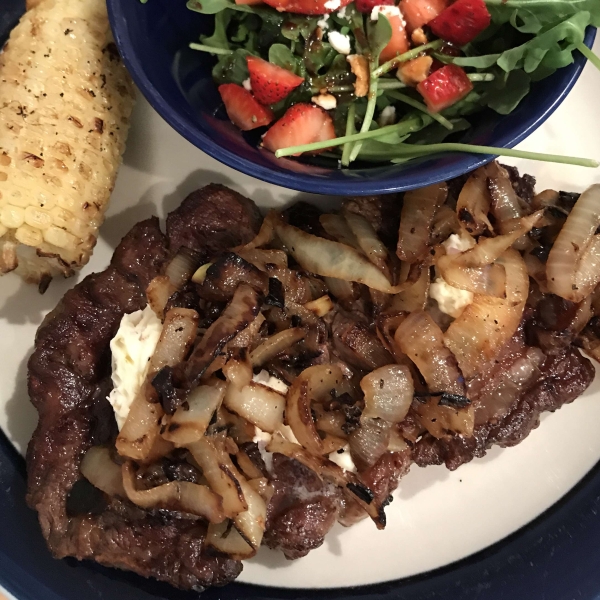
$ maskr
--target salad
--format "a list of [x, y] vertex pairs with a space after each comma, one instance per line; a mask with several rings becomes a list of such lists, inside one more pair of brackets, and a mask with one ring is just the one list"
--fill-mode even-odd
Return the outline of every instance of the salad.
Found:
[[573, 62], [576, 51], [582, 53], [600, 69], [600, 60], [583, 44], [586, 27], [600, 25], [600, 0], [399, 0], [306, 0], [188, 0], [188, 9], [215, 16], [214, 32], [189, 46], [217, 58], [212, 73], [230, 120], [243, 131], [264, 128], [261, 144], [279, 157], [319, 152], [336, 157], [345, 168], [356, 160], [397, 163], [444, 150], [510, 155], [596, 166], [595, 161], [444, 142], [447, 137], [470, 128], [470, 116], [487, 108], [505, 116], [514, 110], [536, 82]]

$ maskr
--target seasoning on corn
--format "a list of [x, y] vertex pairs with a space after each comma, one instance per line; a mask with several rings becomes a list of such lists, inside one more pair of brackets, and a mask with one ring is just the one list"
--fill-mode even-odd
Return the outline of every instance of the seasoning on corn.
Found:
[[15, 270], [28, 281], [38, 283], [42, 292], [54, 275], [70, 276], [87, 262], [96, 243], [98, 228], [102, 223], [124, 149], [134, 97], [133, 86], [111, 37], [105, 0], [29, 0], [27, 12], [13, 31], [0, 59], [0, 274]]

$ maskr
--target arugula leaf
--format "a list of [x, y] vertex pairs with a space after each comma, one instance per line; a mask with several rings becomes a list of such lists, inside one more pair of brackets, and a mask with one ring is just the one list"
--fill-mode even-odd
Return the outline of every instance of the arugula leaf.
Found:
[[210, 36], [204, 35], [200, 37], [201, 42], [205, 45], [219, 48], [230, 49], [230, 45], [227, 33], [227, 28], [232, 17], [232, 13], [228, 11], [223, 11], [215, 15], [215, 26], [214, 33]]
[[229, 55], [220, 57], [217, 63], [213, 68], [212, 75], [217, 85], [228, 83], [235, 83], [242, 86], [243, 81], [249, 78], [249, 74], [247, 66], [247, 56], [252, 54], [244, 49], [238, 49]]
[[288, 47], [282, 44], [274, 44], [269, 48], [268, 61], [271, 63], [281, 67], [303, 77], [305, 76], [305, 71], [303, 63], [300, 58], [296, 57]]
[[369, 47], [370, 62], [378, 64], [380, 55], [383, 50], [391, 40], [392, 32], [391, 24], [387, 18], [383, 13], [380, 13], [378, 17], [377, 21], [368, 20], [366, 30]]
[[531, 77], [522, 70], [517, 69], [505, 74], [503, 78], [498, 77], [490, 87], [488, 91], [484, 96], [484, 100], [488, 106], [500, 114], [506, 115], [512, 112], [518, 105], [523, 98], [529, 93], [530, 89]]

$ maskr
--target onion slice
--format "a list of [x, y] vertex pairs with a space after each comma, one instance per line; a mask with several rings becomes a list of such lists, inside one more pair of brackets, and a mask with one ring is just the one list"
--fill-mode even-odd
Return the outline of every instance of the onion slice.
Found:
[[447, 197], [448, 190], [445, 182], [405, 192], [401, 214], [398, 243], [396, 253], [401, 260], [412, 264], [422, 259], [427, 254], [433, 220], [437, 211], [444, 203]]
[[498, 261], [504, 268], [506, 273], [506, 300], [481, 295], [475, 296], [474, 300], [450, 326], [444, 335], [444, 343], [453, 353], [464, 376], [469, 379], [481, 371], [482, 363], [493, 359], [504, 345], [510, 340], [520, 323], [527, 298], [529, 287], [529, 279], [526, 267], [522, 257], [517, 251], [511, 249], [506, 251]]
[[591, 293], [600, 280], [600, 236], [595, 233], [600, 223], [600, 184], [595, 184], [586, 190], [576, 202], [551, 249], [546, 266], [548, 285], [549, 291], [568, 300], [578, 303]]
[[360, 386], [364, 394], [365, 408], [361, 416], [361, 420], [379, 418], [391, 423], [400, 423], [406, 416], [413, 400], [414, 390], [413, 381], [408, 367], [401, 365], [395, 365], [391, 364], [372, 371], [361, 379]]
[[326, 447], [316, 428], [311, 411], [311, 402], [325, 399], [330, 392], [341, 384], [343, 378], [341, 370], [337, 365], [315, 365], [304, 370], [294, 381], [287, 394], [286, 413], [286, 419], [295, 436], [302, 446], [312, 454], [320, 456], [326, 453]]
[[188, 445], [188, 449], [202, 470], [204, 476], [212, 490], [222, 498], [224, 517], [232, 518], [249, 508], [240, 481], [241, 476], [232, 462], [228, 452], [223, 447], [217, 439], [204, 436], [195, 442]]
[[161, 437], [171, 442], [177, 447], [183, 447], [196, 441], [204, 435], [215, 413], [220, 406], [224, 398], [226, 385], [221, 381], [216, 381], [211, 385], [203, 385], [196, 388], [189, 394], [184, 402], [175, 412], [170, 419], [163, 424], [164, 430]]
[[221, 498], [206, 486], [183, 481], [174, 481], [146, 490], [141, 491], [135, 489], [135, 473], [131, 462], [126, 462], [122, 467], [123, 485], [128, 498], [132, 503], [145, 509], [161, 509], [184, 512], [205, 518], [211, 523], [221, 523], [226, 517], [223, 511]]
[[230, 411], [240, 416], [262, 430], [271, 433], [283, 424], [283, 415], [286, 404], [285, 397], [269, 387], [252, 382], [240, 389], [232, 385], [228, 386], [224, 401], [226, 408]]
[[429, 314], [424, 311], [417, 311], [408, 315], [397, 328], [394, 338], [399, 347], [416, 365], [426, 382], [431, 392], [448, 392], [453, 394], [464, 395], [465, 391], [464, 379], [451, 352], [444, 344], [444, 335], [442, 331]]
[[230, 519], [218, 524], [209, 524], [205, 541], [206, 545], [215, 549], [229, 556], [235, 560], [241, 560], [250, 558], [256, 554], [256, 550], [244, 539]]
[[386, 293], [397, 293], [409, 287], [413, 282], [407, 282], [393, 287], [383, 273], [376, 267], [361, 253], [347, 245], [315, 236], [290, 225], [280, 219], [275, 226], [277, 235], [286, 247], [288, 252], [300, 265], [303, 269], [324, 277], [331, 277], [364, 284], [368, 287]]
[[260, 367], [274, 358], [305, 337], [307, 331], [302, 328], [290, 328], [279, 332], [268, 338], [253, 350], [250, 354], [250, 360], [253, 367]]
[[362, 216], [353, 212], [347, 210], [343, 212], [344, 218], [356, 240], [359, 248], [372, 263], [385, 274], [388, 279], [391, 279], [391, 272], [388, 263], [389, 255], [387, 249], [378, 237], [376, 231], [368, 220]]
[[182, 308], [172, 308], [167, 312], [161, 334], [154, 353], [150, 361], [147, 379], [134, 399], [127, 418], [116, 441], [116, 448], [121, 455], [140, 462], [146, 461], [159, 433], [159, 424], [164, 413], [161, 405], [156, 400], [155, 391], [150, 382], [157, 373], [164, 367], [173, 367], [183, 360], [195, 338], [199, 316], [194, 310]]
[[94, 486], [110, 496], [119, 496], [125, 499], [126, 495], [123, 485], [123, 480], [121, 467], [113, 462], [111, 458], [109, 448], [96, 446], [90, 448], [86, 453], [81, 463], [80, 468], [81, 474]]
[[456, 210], [459, 221], [469, 234], [474, 235], [479, 235], [487, 231], [493, 232], [493, 228], [488, 218], [491, 200], [487, 184], [487, 172], [485, 168], [480, 168], [471, 174], [462, 188], [457, 201]]

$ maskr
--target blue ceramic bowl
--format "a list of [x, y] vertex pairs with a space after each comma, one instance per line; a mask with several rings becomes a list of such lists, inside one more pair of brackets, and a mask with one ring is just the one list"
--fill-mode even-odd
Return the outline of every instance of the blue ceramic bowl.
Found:
[[[137, 0], [108, 0], [111, 21], [117, 44], [135, 81], [150, 103], [170, 125], [193, 144], [218, 160], [235, 169], [268, 182], [296, 190], [335, 195], [362, 195], [400, 191], [420, 187], [452, 178], [474, 169], [491, 160], [490, 156], [460, 154], [448, 154], [416, 160], [404, 165], [369, 166], [365, 168], [337, 169], [337, 161], [310, 163], [289, 159], [277, 159], [270, 152], [256, 147], [256, 139], [248, 139], [228, 121], [223, 111], [218, 111], [221, 101], [210, 74], [214, 59], [208, 55], [187, 49], [187, 44], [198, 39], [199, 34], [212, 31], [213, 18], [187, 10], [185, 0], [149, 0], [146, 5]], [[499, 147], [512, 147], [524, 139], [545, 121], [565, 98], [578, 78], [585, 63], [582, 55], [573, 64], [560, 70], [553, 76], [535, 85], [533, 90], [512, 114], [502, 117], [490, 111], [475, 120], [473, 128], [464, 134], [461, 140], [467, 143]], [[589, 29], [585, 43], [591, 45], [596, 31]]]

